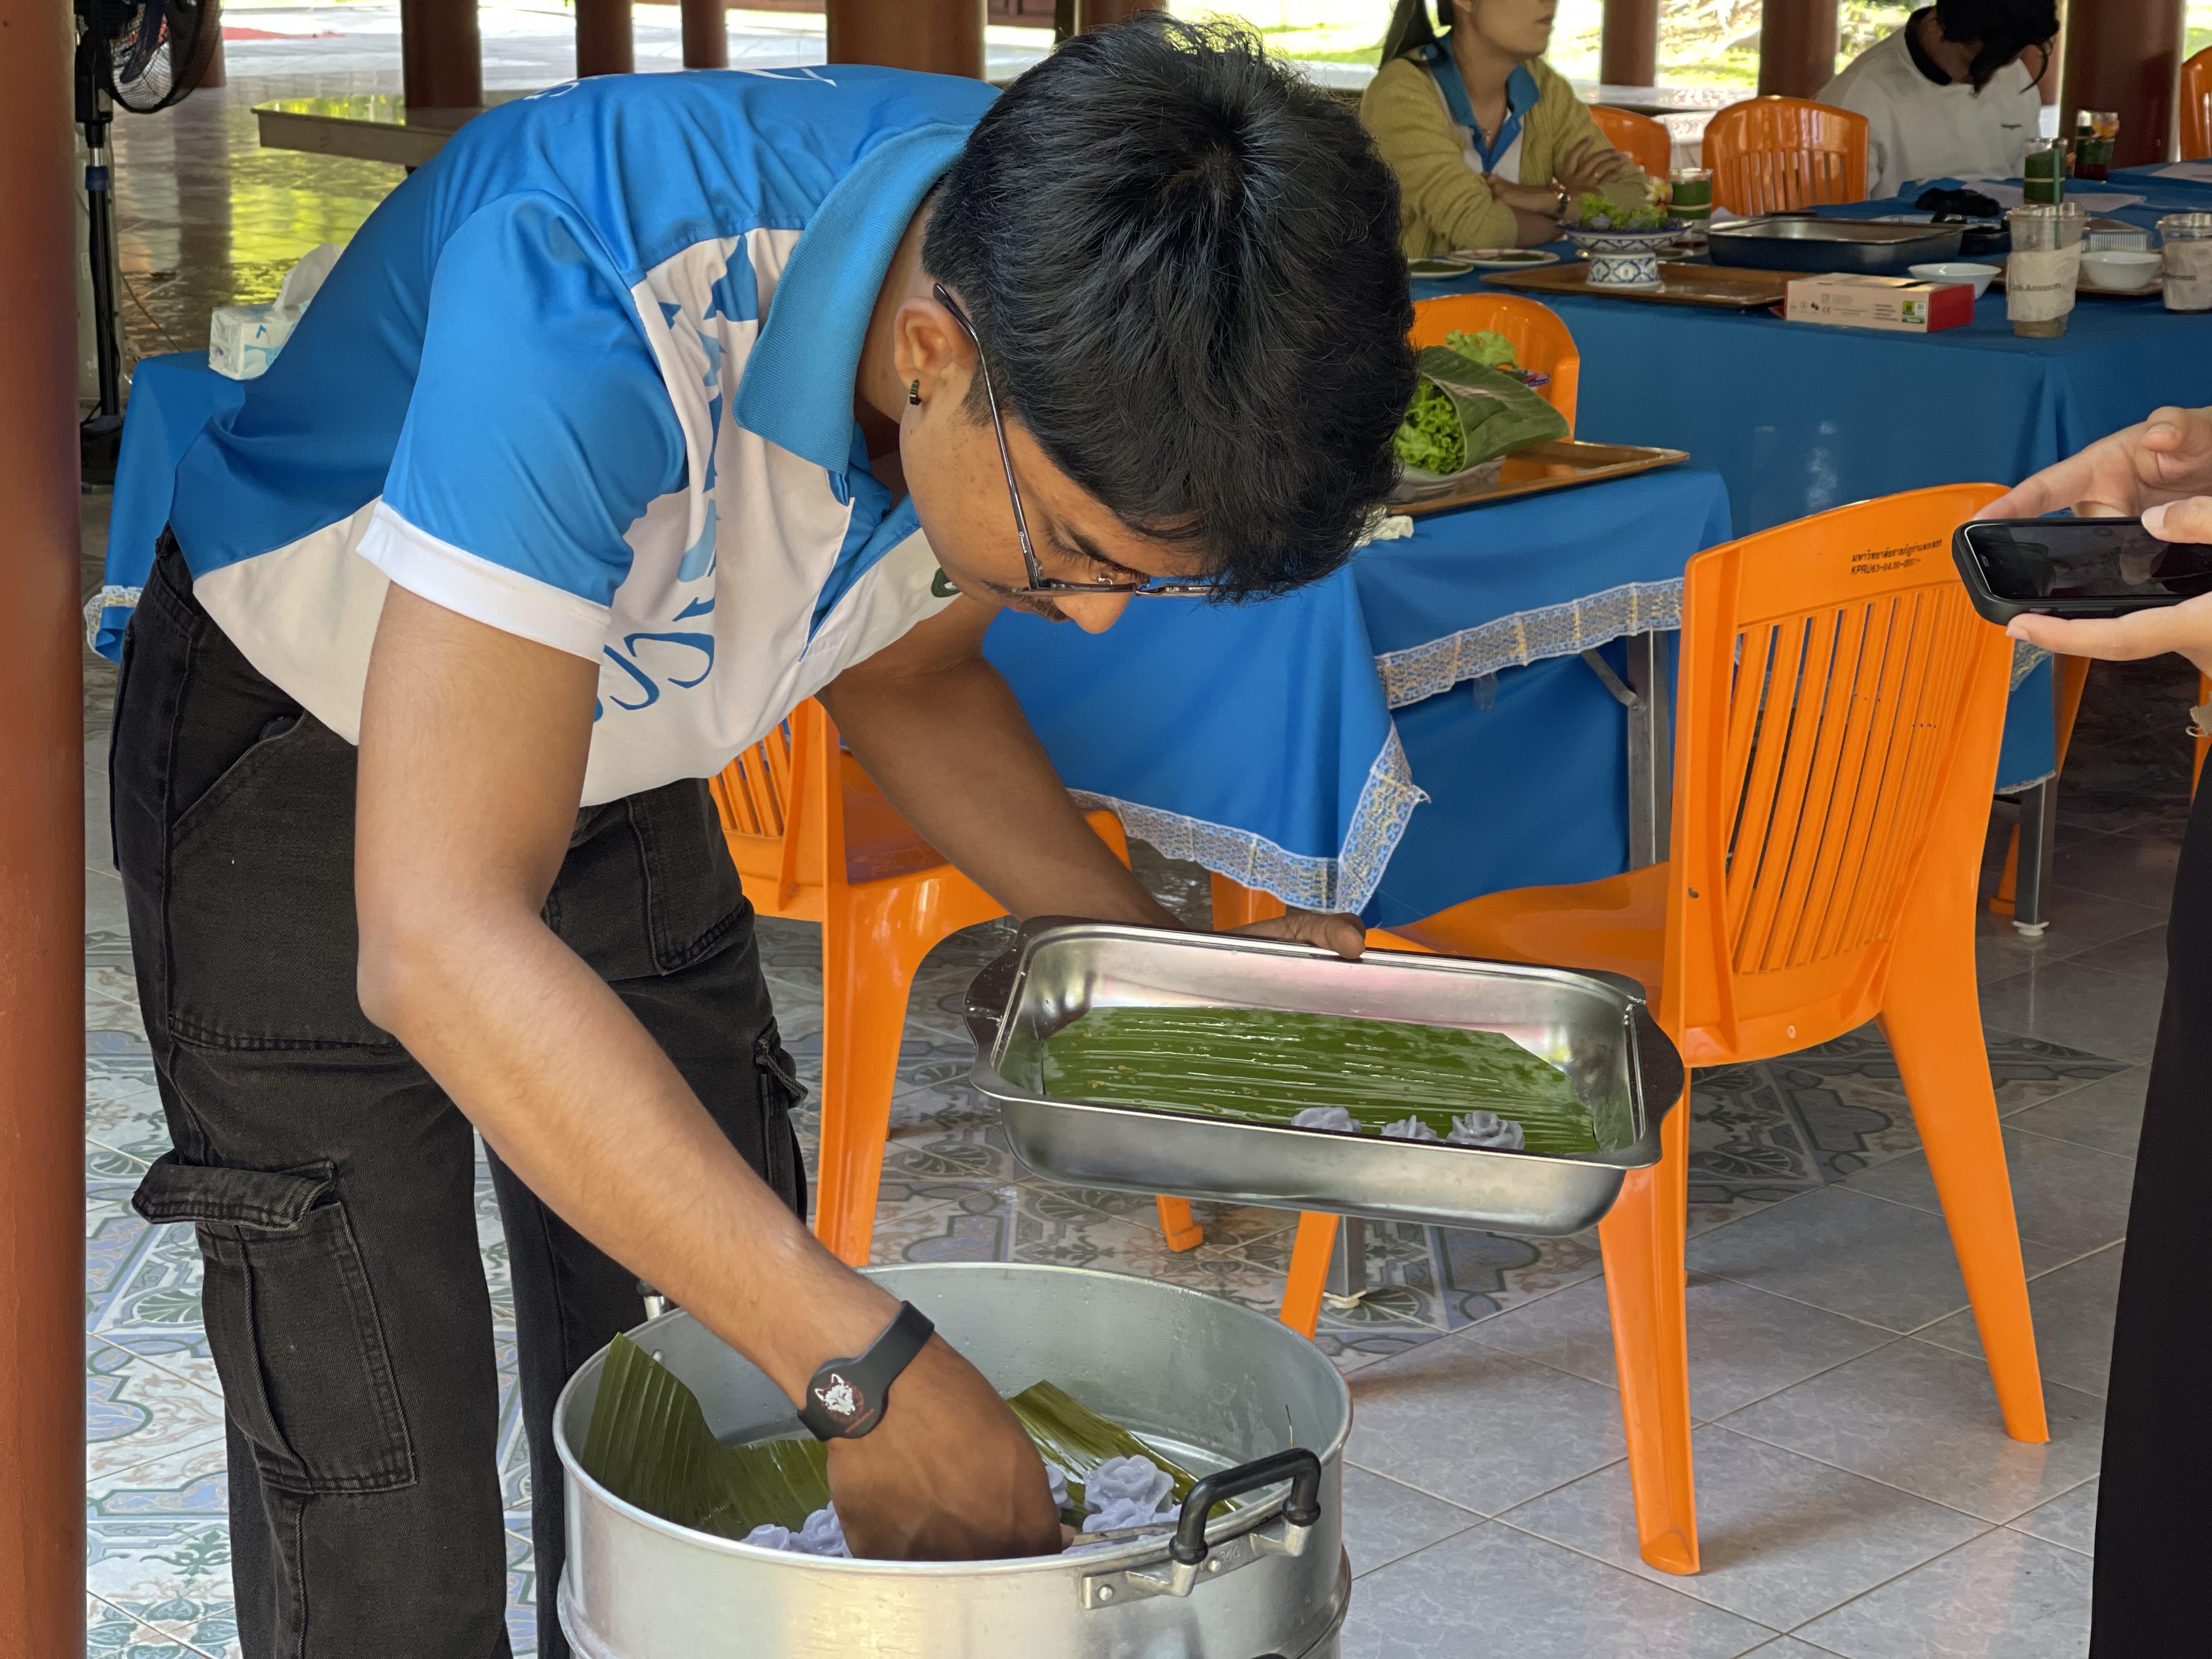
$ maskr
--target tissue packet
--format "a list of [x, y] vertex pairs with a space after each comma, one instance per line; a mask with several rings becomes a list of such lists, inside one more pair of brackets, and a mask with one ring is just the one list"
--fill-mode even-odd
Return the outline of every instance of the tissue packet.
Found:
[[297, 263], [286, 276], [276, 301], [219, 307], [211, 313], [208, 359], [210, 368], [235, 380], [253, 379], [265, 372], [283, 348], [307, 307], [343, 251], [340, 245], [324, 243]]

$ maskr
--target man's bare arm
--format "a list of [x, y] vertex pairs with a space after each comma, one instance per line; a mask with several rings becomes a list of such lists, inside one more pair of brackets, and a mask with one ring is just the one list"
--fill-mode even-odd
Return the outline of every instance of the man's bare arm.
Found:
[[[394, 586], [387, 597], [368, 672], [361, 744], [356, 887], [361, 926], [360, 996], [366, 1012], [401, 1040], [532, 1190], [601, 1249], [672, 1297], [766, 1371], [795, 1401], [816, 1365], [863, 1351], [896, 1311], [892, 1297], [833, 1259], [738, 1156], [672, 1065], [611, 988], [543, 924], [539, 912], [568, 848], [580, 796], [598, 677], [596, 665], [464, 618]], [[988, 1383], [939, 1340], [900, 1378], [882, 1425], [863, 1441], [836, 1443], [830, 1473], [850, 1535], [863, 1552], [939, 1556], [1019, 1554], [1057, 1547], [1057, 1533], [1033, 1449]]]

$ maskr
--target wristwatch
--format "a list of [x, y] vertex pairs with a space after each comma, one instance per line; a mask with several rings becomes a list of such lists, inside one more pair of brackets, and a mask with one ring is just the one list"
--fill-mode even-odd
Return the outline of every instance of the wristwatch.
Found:
[[815, 1372], [804, 1393], [799, 1414], [800, 1421], [818, 1440], [865, 1437], [881, 1421], [890, 1386], [923, 1348], [933, 1333], [933, 1323], [910, 1304], [902, 1303], [898, 1315], [861, 1356], [830, 1360]]

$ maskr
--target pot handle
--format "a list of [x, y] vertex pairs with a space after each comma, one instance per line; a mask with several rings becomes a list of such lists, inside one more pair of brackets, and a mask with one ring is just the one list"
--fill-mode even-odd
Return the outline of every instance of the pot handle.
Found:
[[1182, 1504], [1170, 1553], [1172, 1560], [1184, 1567], [1195, 1567], [1206, 1560], [1209, 1550], [1204, 1536], [1207, 1518], [1215, 1504], [1289, 1479], [1293, 1486], [1282, 1512], [1287, 1524], [1310, 1528], [1319, 1520], [1322, 1464], [1315, 1452], [1307, 1448], [1289, 1448], [1196, 1481]]

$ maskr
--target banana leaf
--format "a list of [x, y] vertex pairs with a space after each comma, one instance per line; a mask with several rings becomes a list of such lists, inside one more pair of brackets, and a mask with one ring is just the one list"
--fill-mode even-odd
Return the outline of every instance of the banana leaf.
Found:
[[617, 1335], [610, 1347], [580, 1459], [585, 1469], [616, 1495], [658, 1516], [716, 1535], [742, 1540], [755, 1526], [773, 1522], [798, 1531], [811, 1513], [829, 1504], [825, 1447], [817, 1441], [785, 1438], [738, 1447], [724, 1446], [712, 1435], [693, 1391], [626, 1337]]
[[1306, 1108], [1341, 1106], [1369, 1133], [1411, 1115], [1442, 1136], [1449, 1133], [1454, 1116], [1479, 1107], [1522, 1125], [1526, 1150], [1553, 1154], [1586, 1154], [1601, 1150], [1592, 1114], [1563, 1071], [1502, 1033], [1289, 1011], [1237, 1008], [1126, 1006], [1092, 1008], [1052, 1035], [1046, 1044], [1042, 1073], [1047, 1093], [1057, 1098], [1187, 1112], [1254, 1121], [1286, 1123]]
[[1569, 436], [1565, 417], [1516, 376], [1484, 365], [1446, 346], [1431, 346], [1419, 352], [1416, 398], [1397, 437], [1399, 459], [1413, 471], [1441, 477], [1495, 459], [1528, 446]]

